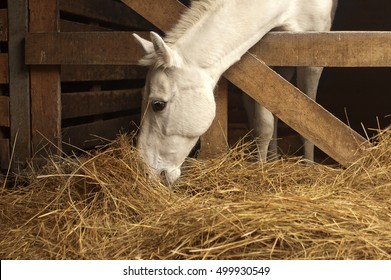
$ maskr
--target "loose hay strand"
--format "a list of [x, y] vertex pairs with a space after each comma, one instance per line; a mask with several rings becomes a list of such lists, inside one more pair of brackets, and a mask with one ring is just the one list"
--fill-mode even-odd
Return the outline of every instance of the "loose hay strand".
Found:
[[283, 158], [270, 162], [253, 162], [250, 145], [241, 143], [220, 157], [203, 161], [192, 159], [188, 160], [183, 169], [183, 176], [169, 189], [157, 181], [148, 179], [142, 162], [131, 144], [132, 137], [122, 136], [112, 144], [84, 158], [69, 157], [49, 160], [44, 170], [32, 172], [29, 186], [22, 188], [0, 189], [0, 223], [0, 258], [5, 259], [391, 259], [391, 133], [384, 131], [375, 139], [376, 145], [367, 151], [367, 155], [346, 169], [316, 164], [309, 164], [298, 158]]

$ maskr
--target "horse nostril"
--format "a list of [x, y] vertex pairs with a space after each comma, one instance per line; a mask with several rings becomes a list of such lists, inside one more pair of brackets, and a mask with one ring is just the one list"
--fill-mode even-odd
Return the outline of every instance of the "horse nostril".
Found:
[[167, 172], [164, 170], [160, 172], [160, 177], [164, 179], [168, 178], [165, 176], [167, 176]]
[[170, 185], [170, 181], [168, 176], [168, 172], [165, 170], [164, 170], [160, 172], [160, 178], [162, 181], [164, 185], [168, 186]]

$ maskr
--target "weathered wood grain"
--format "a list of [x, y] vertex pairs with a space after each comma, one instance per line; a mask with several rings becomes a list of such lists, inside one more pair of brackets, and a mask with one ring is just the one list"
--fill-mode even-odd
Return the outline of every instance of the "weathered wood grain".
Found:
[[8, 0], [8, 14], [9, 26], [8, 31], [9, 35], [8, 40], [9, 70], [9, 85], [10, 107], [10, 143], [12, 143], [14, 151], [12, 169], [17, 169], [20, 165], [24, 165], [26, 161], [31, 155], [31, 135], [30, 102], [30, 83], [28, 67], [25, 65], [23, 53], [24, 49], [24, 41], [25, 35], [28, 30], [28, 0]]
[[[131, 32], [76, 32], [58, 33], [54, 32], [52, 33], [32, 33], [26, 35], [26, 64], [35, 65], [73, 65], [136, 65], [139, 59], [143, 56], [144, 52], [140, 46], [135, 41]], [[147, 33], [139, 32], [140, 36], [147, 36]]]
[[105, 31], [109, 31], [112, 29], [108, 28], [102, 27], [98, 25], [81, 23], [62, 19], [60, 21], [60, 31], [63, 32], [88, 32]]
[[[267, 35], [249, 51], [270, 66], [313, 66], [336, 67], [386, 67], [391, 66], [391, 32], [340, 32], [304, 33], [272, 32]], [[130, 32], [106, 32], [101, 33], [91, 32], [80, 33], [61, 33], [27, 34], [26, 41], [26, 64], [103, 64], [134, 65], [144, 54], [142, 50], [135, 42]], [[148, 37], [147, 32], [139, 32], [141, 36]]]
[[201, 137], [201, 147], [199, 155], [199, 158], [208, 158], [216, 156], [227, 151], [228, 149], [228, 95], [228, 81], [224, 78], [219, 81], [215, 95], [216, 105], [216, 115], [214, 120], [211, 126], [207, 132]]
[[[66, 154], [79, 149], [87, 149], [92, 148], [98, 145], [107, 144], [107, 140], [114, 140], [115, 136], [119, 134], [122, 130], [125, 131], [136, 129], [139, 122], [139, 115], [137, 116], [129, 116], [106, 120], [97, 121], [92, 123], [84, 124], [68, 127], [63, 129], [63, 142], [64, 140], [63, 150]], [[106, 141], [102, 140], [105, 139]]]
[[99, 91], [68, 93], [62, 93], [62, 115], [63, 119], [74, 118], [97, 115], [108, 113], [133, 110], [137, 109], [141, 107], [141, 89], [136, 89], [134, 90], [129, 89], [125, 90]]
[[9, 139], [0, 139], [0, 170], [6, 170], [9, 168], [10, 158], [10, 143]]
[[[54, 66], [40, 65], [38, 66], [31, 66], [30, 70], [31, 88], [31, 112], [32, 134], [32, 144], [33, 154], [41, 154], [46, 155], [48, 152], [57, 153], [61, 147], [61, 99], [60, 76], [60, 66]], [[41, 0], [39, 1], [29, 1], [29, 32], [55, 32], [59, 31], [59, 0]], [[53, 145], [46, 146], [49, 142]]]
[[0, 53], [0, 84], [7, 84], [9, 81], [9, 61], [8, 63], [9, 57], [7, 53]]
[[0, 127], [10, 127], [10, 98], [7, 96], [0, 96]]
[[178, 20], [180, 14], [186, 10], [186, 6], [178, 1], [174, 0], [164, 1], [164, 5], [160, 2], [149, 0], [145, 1], [135, 0], [120, 0], [125, 4], [155, 26], [161, 30], [166, 31], [170, 30]]
[[391, 32], [311, 32], [301, 33], [279, 32], [270, 32], [258, 43], [249, 51], [270, 66], [313, 66], [336, 67], [387, 67], [391, 66]]
[[153, 26], [146, 21], [136, 13], [130, 9], [127, 9], [123, 4], [118, 1], [96, 0], [60, 0], [60, 9], [64, 12], [70, 14], [79, 16], [87, 20], [101, 22], [116, 26], [121, 26], [129, 28], [133, 30], [151, 29]]
[[144, 79], [147, 73], [147, 69], [146, 67], [127, 65], [62, 65], [61, 70], [61, 79], [63, 82], [92, 81], [100, 81], [109, 80], [113, 81], [117, 80], [138, 79]]

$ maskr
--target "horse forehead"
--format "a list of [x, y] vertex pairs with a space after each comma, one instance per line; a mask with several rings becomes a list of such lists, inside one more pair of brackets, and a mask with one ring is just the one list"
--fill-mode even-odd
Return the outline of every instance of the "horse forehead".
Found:
[[174, 82], [174, 78], [163, 71], [161, 70], [155, 70], [155, 71], [151, 73], [151, 85], [154, 87], [161, 89], [168, 89]]
[[168, 71], [161, 70], [157, 70], [153, 72], [151, 76], [150, 83], [152, 91], [156, 90], [157, 91], [164, 91], [183, 90], [191, 88], [197, 88], [203, 85], [200, 78], [196, 71], [185, 71], [182, 69], [176, 69], [174, 70], [172, 69]]

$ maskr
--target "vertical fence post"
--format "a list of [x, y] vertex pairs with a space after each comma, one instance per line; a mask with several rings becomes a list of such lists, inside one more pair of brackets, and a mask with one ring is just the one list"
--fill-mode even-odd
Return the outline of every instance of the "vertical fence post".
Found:
[[28, 0], [8, 0], [8, 26], [9, 38], [8, 42], [9, 56], [9, 85], [10, 107], [10, 144], [13, 148], [14, 152], [12, 169], [16, 169], [24, 165], [31, 155], [31, 137], [30, 114], [30, 85], [28, 68], [24, 62], [24, 39], [25, 35], [28, 30]]
[[205, 134], [201, 138], [201, 147], [199, 155], [199, 158], [204, 158], [213, 157], [223, 153], [228, 150], [228, 88], [228, 81], [223, 77], [219, 82], [217, 88], [215, 96], [216, 102], [216, 116], [211, 126]]
[[[61, 98], [60, 75], [60, 66], [31, 66], [30, 70], [31, 88], [31, 110], [32, 132], [32, 145], [33, 155], [46, 155], [50, 153], [58, 154], [61, 148]], [[29, 0], [29, 32], [59, 32], [59, 0]]]

